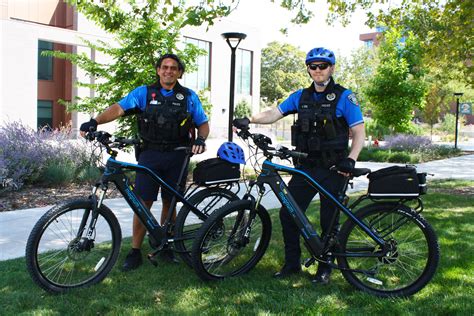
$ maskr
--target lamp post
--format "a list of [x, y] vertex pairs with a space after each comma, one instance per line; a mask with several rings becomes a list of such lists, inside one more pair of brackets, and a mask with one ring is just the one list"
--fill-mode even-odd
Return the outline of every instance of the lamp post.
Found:
[[453, 95], [456, 96], [456, 120], [455, 125], [456, 123], [455, 130], [455, 144], [454, 148], [457, 149], [458, 131], [458, 126], [459, 108], [459, 98], [464, 94], [462, 93], [458, 92]]
[[231, 49], [231, 59], [230, 82], [230, 86], [229, 109], [229, 116], [228, 137], [228, 141], [231, 142], [233, 137], [232, 124], [234, 113], [234, 103], [235, 81], [235, 52], [238, 46], [242, 40], [246, 38], [247, 35], [243, 33], [231, 32], [221, 34], [223, 38], [224, 38]]

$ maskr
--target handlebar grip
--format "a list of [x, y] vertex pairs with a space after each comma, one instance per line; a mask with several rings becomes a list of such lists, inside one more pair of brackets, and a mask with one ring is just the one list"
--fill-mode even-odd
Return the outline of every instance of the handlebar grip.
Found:
[[299, 158], [304, 159], [308, 157], [308, 154], [306, 153], [294, 151], [291, 151], [290, 157], [291, 156], [292, 158], [301, 159]]

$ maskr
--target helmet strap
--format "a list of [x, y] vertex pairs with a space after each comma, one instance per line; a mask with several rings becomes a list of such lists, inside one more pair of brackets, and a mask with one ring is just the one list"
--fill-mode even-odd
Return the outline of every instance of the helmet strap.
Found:
[[314, 82], [315, 85], [321, 87], [325, 87], [329, 84], [330, 80], [330, 77], [328, 80], [322, 83], [320, 83]]

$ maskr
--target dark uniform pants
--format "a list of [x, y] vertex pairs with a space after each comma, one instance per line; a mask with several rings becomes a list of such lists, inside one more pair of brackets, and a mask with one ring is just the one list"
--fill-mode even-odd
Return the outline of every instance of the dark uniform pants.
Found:
[[[280, 219], [282, 227], [285, 251], [285, 264], [291, 267], [300, 267], [300, 262], [301, 251], [300, 244], [300, 233], [298, 228], [294, 222], [286, 207], [280, 208]], [[328, 192], [337, 197], [344, 184], [344, 176], [341, 175], [334, 171], [331, 171], [326, 168], [305, 166], [306, 165], [297, 168], [308, 174], [325, 188]], [[307, 183], [301, 175], [294, 175], [288, 184], [289, 191], [296, 201], [301, 209], [305, 212], [313, 198], [318, 192]], [[326, 233], [332, 217], [335, 208], [330, 201], [320, 196], [321, 203], [320, 214], [320, 220], [322, 233], [318, 232], [320, 236]], [[315, 227], [317, 232], [319, 230]]]

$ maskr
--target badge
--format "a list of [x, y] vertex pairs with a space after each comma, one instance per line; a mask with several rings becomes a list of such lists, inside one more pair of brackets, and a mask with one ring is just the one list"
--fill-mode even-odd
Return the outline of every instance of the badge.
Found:
[[326, 98], [328, 101], [332, 101], [335, 100], [336, 96], [335, 93], [331, 93], [327, 95], [326, 94]]
[[176, 95], [176, 99], [180, 100], [180, 101], [184, 99], [184, 95], [180, 93], [177, 93]]
[[359, 104], [356, 97], [354, 93], [351, 93], [348, 97], [349, 101], [354, 104], [354, 105], [359, 106]]

